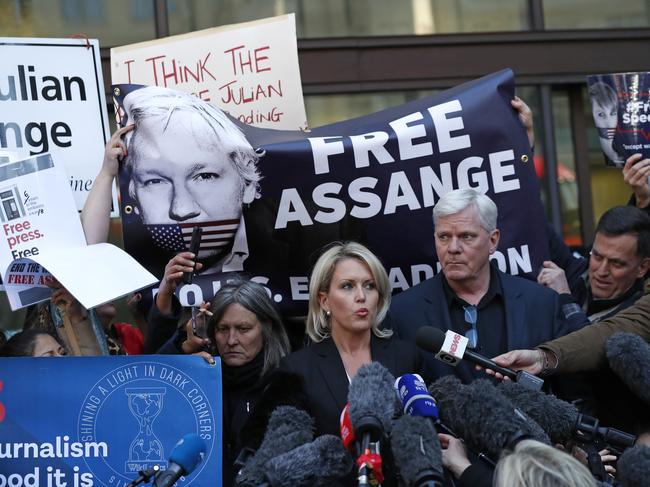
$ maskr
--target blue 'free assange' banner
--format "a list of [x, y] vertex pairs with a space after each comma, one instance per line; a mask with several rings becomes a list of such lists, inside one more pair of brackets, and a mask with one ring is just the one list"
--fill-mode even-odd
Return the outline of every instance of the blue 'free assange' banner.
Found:
[[206, 458], [189, 477], [179, 481], [178, 485], [221, 485], [221, 383], [220, 362], [211, 367], [200, 357], [184, 356], [151, 356], [141, 357], [0, 358], [0, 486], [62, 487], [125, 486], [138, 477], [138, 472], [158, 465], [164, 471], [175, 443], [188, 433], [198, 434], [206, 443]]
[[[272, 130], [238, 124], [247, 142], [241, 137], [214, 139], [215, 122], [210, 130], [185, 130], [180, 128], [209, 126], [209, 106], [180, 109], [181, 102], [170, 96], [160, 119], [153, 128], [147, 128], [148, 117], [137, 122], [129, 151], [131, 159], [120, 167], [120, 184], [125, 250], [155, 275], [161, 278], [168, 260], [177, 252], [187, 249], [194, 225], [204, 229], [198, 256], [204, 267], [191, 283], [176, 290], [184, 306], [210, 300], [223, 283], [240, 273], [267, 286], [272, 297], [285, 314], [306, 315], [309, 273], [323, 246], [342, 239], [362, 242], [380, 257], [387, 269], [392, 290], [399, 293], [434, 275], [438, 270], [431, 210], [443, 194], [458, 188], [473, 188], [488, 195], [498, 205], [501, 236], [498, 249], [491, 257], [502, 271], [534, 278], [548, 254], [545, 219], [527, 134], [510, 102], [514, 95], [514, 76], [511, 70], [503, 70], [435, 95], [369, 115], [302, 132]], [[154, 88], [120, 84], [114, 88], [116, 107], [133, 107], [129, 100], [145, 99]], [[234, 176], [233, 164], [243, 159], [260, 174], [256, 184]], [[149, 135], [161, 145], [172, 139], [167, 151], [151, 150], [150, 144], [136, 143]], [[240, 188], [234, 196], [226, 197], [227, 180], [235, 180], [228, 188]], [[150, 105], [161, 104], [165, 96], [151, 95]], [[199, 147], [195, 156], [188, 157], [190, 147]], [[179, 152], [166, 160], [160, 154]], [[234, 161], [217, 167], [216, 161]], [[130, 123], [125, 114], [121, 123]], [[196, 159], [208, 161], [197, 165]]]

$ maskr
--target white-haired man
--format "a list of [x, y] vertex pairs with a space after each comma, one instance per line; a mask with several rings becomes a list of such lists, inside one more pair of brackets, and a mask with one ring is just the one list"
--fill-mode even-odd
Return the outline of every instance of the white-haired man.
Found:
[[[490, 257], [497, 249], [500, 233], [497, 227], [497, 207], [490, 198], [473, 189], [460, 189], [449, 192], [440, 199], [433, 210], [436, 252], [441, 266], [441, 273], [398, 295], [393, 299], [386, 325], [393, 328], [401, 339], [414, 340], [418, 327], [433, 326], [445, 331], [449, 329], [466, 336], [470, 346], [483, 355], [494, 356], [514, 348], [520, 348], [519, 343], [533, 344], [569, 333], [573, 329], [562, 317], [558, 294], [531, 281], [503, 273], [490, 263]], [[481, 375], [473, 366], [463, 363], [453, 368], [434, 359], [433, 354], [427, 354], [426, 359], [434, 374], [438, 376], [454, 373], [466, 383]]]

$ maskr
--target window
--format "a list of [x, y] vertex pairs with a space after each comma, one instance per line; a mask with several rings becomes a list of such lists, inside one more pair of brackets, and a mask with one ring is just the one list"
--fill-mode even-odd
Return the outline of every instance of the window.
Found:
[[174, 34], [223, 25], [248, 21], [294, 12], [296, 16], [297, 33], [299, 38], [365, 36], [420, 35], [443, 33], [515, 31], [528, 29], [528, 0], [330, 0], [326, 1], [312, 0], [224, 0], [218, 1], [196, 0], [183, 1], [184, 8], [176, 8], [181, 0], [169, 0], [170, 33]]

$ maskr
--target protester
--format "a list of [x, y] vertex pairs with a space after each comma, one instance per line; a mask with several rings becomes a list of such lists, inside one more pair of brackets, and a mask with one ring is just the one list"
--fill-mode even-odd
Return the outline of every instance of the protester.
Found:
[[577, 259], [583, 271], [572, 287], [563, 269], [552, 261], [546, 261], [538, 276], [538, 282], [558, 292], [563, 300], [563, 310], [566, 318], [575, 313], [584, 313], [584, 319], [593, 323], [609, 317], [630, 306], [643, 295], [643, 278], [650, 268], [650, 217], [642, 211], [632, 206], [617, 206], [604, 213], [598, 223], [589, 259]]
[[[570, 285], [563, 268], [553, 262], [547, 260], [538, 277], [537, 281], [559, 293], [565, 318], [573, 317], [585, 322], [594, 323], [613, 316], [632, 305], [644, 294], [644, 276], [650, 267], [650, 217], [643, 211], [632, 206], [620, 206], [609, 209], [599, 220], [589, 259], [570, 257], [573, 267], [580, 270], [572, 272], [576, 275]], [[638, 401], [611, 371], [604, 369], [596, 373], [564, 374], [554, 381], [554, 393], [567, 401], [581, 400], [582, 412], [599, 418], [607, 424], [626, 431], [634, 428], [630, 421], [646, 407]]]
[[15, 334], [0, 348], [0, 357], [59, 357], [67, 355], [66, 350], [56, 337], [48, 333], [36, 330], [31, 330], [27, 329]]
[[184, 273], [202, 269], [202, 263], [196, 261], [196, 256], [190, 252], [181, 252], [170, 259], [165, 268], [163, 277], [160, 283], [148, 316], [148, 328], [144, 348], [145, 353], [156, 353], [175, 333], [181, 318], [182, 308], [175, 292], [181, 282]]
[[[569, 323], [563, 318], [557, 293], [530, 281], [503, 273], [490, 263], [490, 256], [496, 251], [501, 233], [497, 227], [497, 207], [491, 199], [474, 189], [459, 189], [447, 193], [438, 201], [433, 211], [436, 253], [441, 265], [441, 273], [395, 296], [386, 323], [403, 339], [414, 342], [418, 327], [433, 326], [445, 331], [449, 329], [469, 338], [468, 346], [485, 355], [493, 356], [515, 348], [522, 348], [519, 344], [530, 346], [555, 337], [561, 336], [584, 324], [578, 321]], [[455, 374], [464, 382], [469, 382], [481, 374], [465, 362], [452, 367], [434, 359], [433, 353], [424, 357], [437, 376]]]
[[117, 314], [117, 311], [112, 301], [98, 306], [94, 308], [99, 321], [107, 337], [108, 346], [110, 355], [138, 355], [143, 353], [144, 347], [144, 336], [141, 329], [128, 323], [114, 321]]
[[497, 464], [494, 483], [495, 487], [545, 487], [549, 486], [560, 487], [594, 487], [598, 485], [587, 468], [568, 454], [550, 446], [533, 440], [525, 440], [517, 444], [513, 452], [504, 456]]
[[49, 285], [53, 290], [49, 301], [30, 306], [27, 311], [23, 325], [23, 330], [34, 330], [56, 336], [65, 346], [71, 355], [90, 356], [102, 355], [101, 349], [89, 319], [88, 313], [78, 301], [57, 281], [52, 281]]
[[209, 307], [211, 311], [204, 311], [203, 315], [211, 315], [207, 328], [207, 340], [194, 336], [192, 329], [192, 319], [186, 323], [186, 333], [180, 333], [161, 349], [158, 353], [198, 353], [209, 363], [214, 363], [213, 355], [203, 348], [209, 344], [221, 359], [223, 395], [223, 485], [231, 485], [236, 473], [233, 464], [242, 447], [241, 432], [280, 361], [289, 351], [289, 342], [279, 314], [262, 285], [252, 281], [239, 281], [226, 284], [218, 291]]

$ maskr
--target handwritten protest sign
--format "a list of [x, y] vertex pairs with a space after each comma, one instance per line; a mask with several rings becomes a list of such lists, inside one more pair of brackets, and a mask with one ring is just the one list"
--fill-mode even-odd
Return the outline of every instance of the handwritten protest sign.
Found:
[[[81, 210], [102, 163], [105, 143], [109, 134], [109, 128], [98, 40], [17, 38], [0, 38], [0, 145], [0, 156], [18, 154], [13, 160], [24, 159], [31, 156], [49, 152], [64, 166], [66, 182], [72, 190], [77, 210]], [[117, 208], [116, 192], [114, 190], [113, 207]]]
[[[498, 250], [491, 256], [501, 270], [514, 274], [533, 276], [548, 254], [544, 214], [526, 133], [510, 103], [515, 91], [512, 71], [504, 70], [444, 92], [366, 116], [318, 128], [308, 133], [271, 130], [238, 124], [245, 137], [209, 145], [210, 131], [200, 130], [202, 113], [213, 113], [211, 108], [177, 110], [169, 119], [181, 120], [196, 129], [178, 134], [174, 143], [209, 147], [216, 159], [219, 153], [238, 156], [223, 159], [220, 169], [203, 164], [178, 192], [172, 190], [186, 180], [171, 177], [182, 168], [192, 168], [196, 157], [179, 157], [163, 165], [155, 153], [148, 155], [144, 149], [122, 166], [120, 173], [125, 249], [154, 274], [162, 277], [164, 266], [175, 252], [186, 250], [193, 225], [211, 225], [217, 229], [198, 256], [205, 266], [192, 284], [178, 287], [178, 295], [183, 305], [209, 300], [223, 283], [240, 273], [267, 286], [284, 313], [305, 314], [308, 295], [308, 276], [322, 246], [337, 240], [355, 240], [367, 244], [380, 258], [388, 270], [391, 286], [396, 291], [404, 290], [437, 273], [432, 208], [443, 194], [458, 188], [474, 188], [490, 196], [498, 206], [501, 237]], [[135, 100], [147, 99], [136, 92], [159, 89], [121, 86], [118, 102], [128, 113]], [[229, 198], [230, 205], [224, 205], [225, 184], [239, 191], [239, 198]], [[248, 169], [245, 177], [231, 169], [237, 164]], [[144, 136], [155, 134], [150, 120]], [[213, 177], [230, 168], [231, 177]], [[177, 97], [169, 96], [177, 108], [182, 104]]]
[[[122, 250], [109, 244], [86, 246], [85, 237], [71, 191], [61, 168], [54, 164], [51, 154], [42, 154], [25, 160], [12, 162], [0, 166], [0, 270], [11, 306], [13, 310], [48, 299], [52, 291], [47, 287], [52, 274], [88, 309], [156, 282], [156, 278]], [[98, 286], [89, 286], [87, 282], [101, 282]]]
[[169, 456], [178, 440], [188, 434], [196, 434], [205, 442], [206, 450], [204, 460], [191, 475], [183, 477], [174, 485], [187, 486], [221, 486], [222, 405], [220, 360], [216, 358], [216, 365], [208, 365], [202, 358], [188, 356], [116, 357], [0, 358], [0, 485], [17, 486], [123, 487], [139, 477], [138, 471], [158, 467], [165, 471]]
[[218, 106], [243, 122], [252, 125], [277, 129], [294, 130], [307, 127], [298, 62], [294, 13], [277, 17], [205, 30], [111, 49], [111, 71], [113, 84], [123, 83], [161, 86], [194, 94], [200, 98]]

